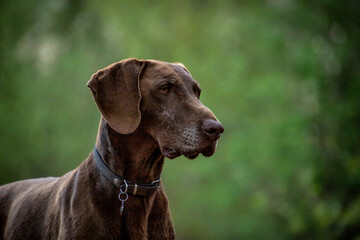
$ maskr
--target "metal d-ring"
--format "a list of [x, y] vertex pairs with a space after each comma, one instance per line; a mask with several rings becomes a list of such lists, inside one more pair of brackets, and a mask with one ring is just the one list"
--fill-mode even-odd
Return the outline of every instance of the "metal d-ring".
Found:
[[128, 185], [126, 181], [127, 180], [123, 180], [125, 184], [125, 190], [122, 190], [122, 184], [119, 189], [120, 189], [120, 193], [118, 195], [119, 200], [121, 201], [120, 214], [121, 216], [124, 210], [124, 202], [128, 200], [128, 195], [127, 191], [128, 189]]
[[125, 189], [123, 192], [122, 187], [123, 185], [120, 186], [120, 192], [123, 193], [127, 193], [128, 188], [128, 184], [126, 180], [123, 180], [123, 181], [125, 185]]
[[[128, 197], [128, 194], [126, 193], [120, 192], [118, 195], [119, 200], [122, 202], [123, 202], [127, 201]], [[121, 197], [124, 196], [124, 198]]]

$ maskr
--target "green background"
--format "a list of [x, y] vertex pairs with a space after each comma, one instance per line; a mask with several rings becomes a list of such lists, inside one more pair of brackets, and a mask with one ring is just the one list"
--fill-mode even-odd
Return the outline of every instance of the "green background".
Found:
[[174, 160], [166, 160], [162, 176], [168, 196], [178, 239], [360, 239], [360, 1], [298, 1], [288, 0], [246, 1], [128, 1], [12, 0], [0, 2], [0, 184], [27, 178], [46, 176], [59, 176], [75, 168], [88, 156], [94, 145], [100, 115], [85, 84], [94, 72], [112, 63], [128, 57], [147, 58], [183, 63], [202, 87], [201, 101], [215, 113], [226, 128], [214, 156], [191, 161], [181, 157]]

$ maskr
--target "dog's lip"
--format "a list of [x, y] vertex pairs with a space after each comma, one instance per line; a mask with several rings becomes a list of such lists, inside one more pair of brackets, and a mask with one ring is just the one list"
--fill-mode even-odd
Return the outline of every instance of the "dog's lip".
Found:
[[175, 148], [170, 146], [166, 146], [162, 147], [162, 152], [165, 157], [169, 159], [173, 159], [181, 155], [183, 155], [187, 158], [189, 159], [193, 159], [197, 158], [200, 153], [204, 156], [207, 157], [209, 157], [213, 155], [216, 149], [217, 141], [213, 141], [208, 145], [202, 148], [196, 150], [190, 151], [181, 151], [181, 149], [176, 150]]
[[214, 153], [216, 148], [217, 142], [218, 141], [216, 141], [212, 143], [204, 149], [201, 153], [203, 156], [208, 157], [212, 156]]
[[185, 153], [184, 156], [189, 159], [193, 159], [198, 158], [196, 157], [200, 154], [196, 152], [194, 153]]
[[163, 149], [163, 153], [165, 156], [166, 157], [170, 159], [173, 159], [180, 155], [173, 147], [164, 146]]
[[216, 149], [217, 141], [214, 141], [205, 147], [201, 149], [196, 151], [186, 152], [183, 153], [184, 156], [189, 159], [193, 159], [197, 158], [200, 153], [204, 156], [207, 157], [209, 157], [213, 155]]

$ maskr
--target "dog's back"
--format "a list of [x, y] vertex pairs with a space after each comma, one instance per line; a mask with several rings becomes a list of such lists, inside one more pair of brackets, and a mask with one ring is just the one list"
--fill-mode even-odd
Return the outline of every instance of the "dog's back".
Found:
[[59, 184], [59, 178], [49, 178], [32, 179], [14, 182], [0, 187], [0, 239], [5, 238], [5, 233], [10, 232], [10, 236], [8, 233], [5, 239], [21, 239], [21, 236], [25, 236], [29, 239], [40, 239], [43, 237], [38, 235], [44, 231], [37, 231], [40, 229], [45, 230], [43, 224], [48, 223], [48, 227], [50, 222], [55, 220], [55, 215], [52, 220], [47, 214], [49, 213], [49, 208], [55, 206], [50, 202], [55, 199], [51, 196], [56, 194], [55, 190], [57, 189], [55, 185]]

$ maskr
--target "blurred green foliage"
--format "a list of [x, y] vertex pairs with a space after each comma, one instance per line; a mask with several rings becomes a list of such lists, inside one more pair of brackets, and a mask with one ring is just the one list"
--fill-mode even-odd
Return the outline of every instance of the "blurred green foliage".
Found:
[[159, 59], [164, 61], [184, 63], [203, 88], [201, 101], [214, 111], [225, 127], [225, 132], [220, 140], [216, 154], [208, 159], [201, 157], [194, 161], [181, 158], [166, 162], [163, 175], [178, 239], [360, 239], [360, 13], [359, 1], [297, 1], [291, 0], [243, 1], [120, 1], [12, 0], [1, 2], [0, 13], [1, 34], [0, 47], [0, 185], [20, 179], [53, 175], [59, 176], [76, 167], [92, 150], [100, 117], [86, 84], [92, 73], [116, 61], [130, 57]]

